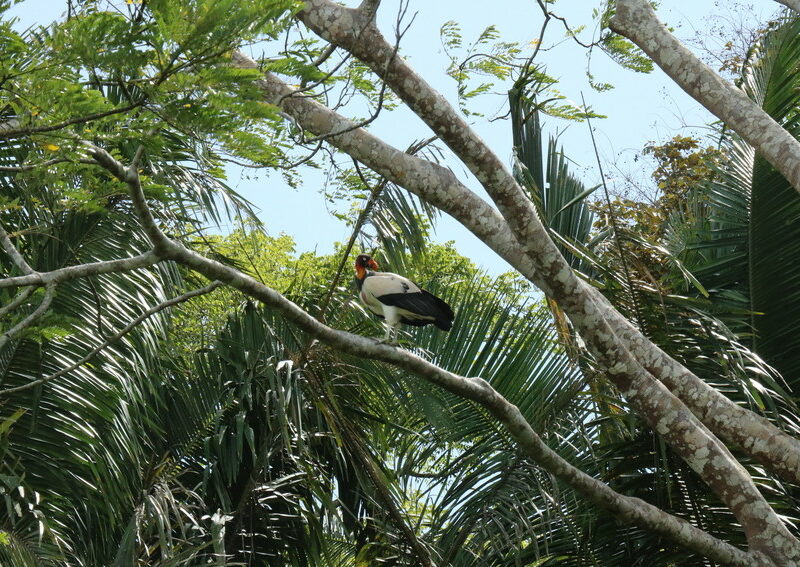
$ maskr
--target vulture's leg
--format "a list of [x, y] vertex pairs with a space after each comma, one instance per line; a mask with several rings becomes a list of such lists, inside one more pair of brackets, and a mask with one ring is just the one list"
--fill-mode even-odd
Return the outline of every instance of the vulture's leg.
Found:
[[397, 331], [400, 321], [400, 317], [395, 306], [383, 305], [383, 311], [387, 329], [385, 337], [377, 342], [392, 345], [396, 345], [398, 344], [396, 339]]

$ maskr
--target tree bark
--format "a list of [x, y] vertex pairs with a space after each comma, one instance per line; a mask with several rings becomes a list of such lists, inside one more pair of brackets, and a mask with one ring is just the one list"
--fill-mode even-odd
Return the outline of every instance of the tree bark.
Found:
[[[326, 136], [331, 144], [360, 161], [381, 175], [452, 216], [524, 276], [535, 283], [539, 281], [533, 263], [510, 233], [508, 226], [500, 214], [458, 180], [450, 170], [421, 158], [414, 157], [387, 144], [363, 129], [354, 129], [354, 123], [308, 97], [291, 95], [296, 92], [274, 75], [266, 74], [259, 84], [267, 100], [279, 106], [302, 127], [317, 136]], [[704, 424], [726, 441], [735, 445], [788, 480], [800, 483], [800, 442], [758, 415], [732, 402], [665, 353], [645, 337], [608, 303], [600, 293], [582, 284], [604, 308], [604, 315], [613, 329], [643, 366], [675, 393]], [[238, 65], [254, 68], [257, 64], [242, 53], [234, 53], [234, 62]]]
[[[234, 269], [204, 257], [164, 236], [151, 214], [137, 177], [142, 147], [128, 168], [100, 148], [89, 145], [89, 152], [98, 163], [127, 185], [137, 213], [154, 249], [134, 258], [73, 266], [45, 273], [34, 272], [3, 233], [2, 246], [24, 275], [0, 280], [0, 287], [47, 286], [49, 300], [58, 282], [95, 274], [137, 269], [165, 260], [175, 261], [213, 279], [218, 279], [280, 312], [287, 320], [332, 347], [352, 355], [381, 360], [417, 374], [439, 386], [482, 405], [503, 424], [522, 449], [542, 467], [621, 519], [665, 536], [716, 561], [736, 565], [790, 565], [800, 560], [800, 546], [757, 490], [750, 477], [704, 423], [752, 453], [798, 475], [799, 443], [757, 416], [731, 403], [649, 342], [595, 290], [578, 279], [561, 256], [526, 195], [505, 166], [446, 101], [407, 66], [378, 32], [373, 19], [380, 0], [365, 0], [360, 8], [352, 11], [325, 0], [308, 0], [299, 17], [321, 36], [364, 60], [413, 109], [474, 173], [500, 209], [500, 213], [458, 181], [451, 171], [392, 148], [306, 96], [299, 96], [271, 74], [260, 83], [268, 99], [279, 105], [305, 128], [455, 217], [559, 303], [631, 405], [692, 467], [741, 521], [752, 550], [748, 554], [645, 502], [622, 495], [564, 461], [544, 444], [518, 409], [482, 379], [454, 375], [409, 352], [375, 343], [370, 339], [329, 328], [275, 291]], [[790, 456], [763, 449], [776, 439], [789, 449]], [[248, 67], [252, 62], [236, 53], [234, 63]], [[637, 5], [633, 0], [619, 0], [619, 4]]]
[[310, 0], [297, 16], [311, 29], [326, 40], [347, 50], [365, 63], [386, 82], [405, 104], [414, 111], [450, 148], [473, 173], [490, 195], [534, 266], [538, 277], [534, 283], [559, 303], [598, 360], [607, 370], [607, 375], [625, 395], [631, 405], [703, 479], [731, 510], [742, 525], [751, 547], [766, 552], [777, 562], [800, 560], [800, 543], [794, 538], [758, 491], [752, 480], [727, 449], [668, 389], [641, 366], [610, 328], [602, 304], [596, 304], [561, 255], [539, 219], [531, 202], [505, 166], [440, 94], [434, 90], [397, 56], [395, 49], [384, 40], [370, 16], [323, 0]]
[[800, 13], [800, 0], [777, 0], [775, 1], [795, 11], [796, 12]]
[[732, 546], [644, 501], [617, 493], [600, 481], [589, 476], [571, 465], [548, 447], [531, 427], [519, 410], [480, 377], [466, 378], [449, 372], [408, 351], [377, 343], [372, 339], [333, 329], [314, 318], [279, 293], [235, 269], [205, 257], [168, 238], [157, 226], [147, 204], [134, 166], [125, 167], [101, 148], [94, 148], [92, 152], [98, 162], [127, 185], [136, 211], [157, 255], [162, 260], [171, 260], [190, 268], [211, 279], [223, 282], [278, 311], [289, 321], [312, 336], [336, 349], [349, 354], [383, 361], [414, 373], [440, 387], [480, 404], [499, 420], [527, 455], [550, 473], [586, 496], [597, 505], [613, 511], [619, 520], [638, 525], [655, 533], [669, 537], [685, 547], [721, 563], [731, 565], [772, 565], [766, 556], [756, 550], [747, 553]]
[[648, 0], [617, 0], [616, 12], [611, 21], [611, 29], [629, 39], [640, 48], [674, 81], [686, 92], [754, 147], [800, 193], [800, 142], [794, 138], [744, 93], [723, 79], [679, 42], [658, 19]]

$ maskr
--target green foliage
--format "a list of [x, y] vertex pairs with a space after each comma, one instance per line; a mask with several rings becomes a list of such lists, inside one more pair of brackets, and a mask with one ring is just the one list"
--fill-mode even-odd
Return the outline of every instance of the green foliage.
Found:
[[[704, 380], [724, 390], [728, 396], [790, 429], [797, 426], [796, 410], [779, 377], [746, 343], [748, 337], [735, 322], [745, 314], [718, 296], [704, 297], [709, 282], [695, 272], [689, 247], [694, 235], [692, 227], [712, 216], [709, 197], [696, 198], [704, 184], [712, 186], [724, 179], [731, 162], [718, 150], [702, 148], [696, 140], [680, 137], [660, 146], [650, 146], [645, 150], [657, 159], [653, 176], [659, 188], [654, 205], [628, 200], [592, 207], [585, 200], [593, 192], [572, 178], [552, 139], [545, 154], [539, 122], [529, 103], [511, 95], [517, 177], [530, 192], [540, 214], [560, 248], [580, 275], [594, 285], [656, 344]], [[647, 425], [628, 412], [625, 402], [584, 347], [557, 306], [550, 302], [561, 345], [581, 369], [589, 385], [581, 392], [585, 405], [574, 408], [565, 422], [549, 426], [552, 436], [563, 441], [570, 460], [601, 478], [618, 491], [638, 497], [714, 530], [715, 536], [742, 546], [742, 534], [731, 527], [731, 515], [718, 507], [705, 485]], [[641, 530], [615, 526], [597, 515], [578, 495], [551, 485], [545, 480], [538, 483], [540, 498], [552, 498], [543, 508], [552, 523], [532, 530], [541, 538], [545, 536], [552, 557], [543, 564], [656, 565], [701, 565], [703, 561]], [[744, 462], [774, 506], [782, 510], [791, 488], [764, 474], [759, 465]]]
[[[515, 43], [498, 41], [500, 36], [499, 32], [495, 26], [489, 26], [479, 35], [477, 39], [464, 49], [463, 40], [458, 23], [451, 20], [443, 25], [440, 31], [445, 51], [451, 61], [446, 73], [457, 82], [459, 107], [465, 115], [483, 116], [479, 113], [470, 111], [466, 105], [469, 100], [490, 91], [494, 85], [493, 79], [502, 81], [508, 79], [512, 73], [514, 61], [521, 55], [521, 48]], [[470, 79], [475, 75], [490, 79], [472, 86]]]
[[[796, 221], [800, 212], [800, 200], [795, 189], [770, 165], [735, 134], [725, 131], [722, 145], [729, 157], [729, 162], [720, 167], [713, 181], [699, 186], [691, 203], [708, 211], [703, 219], [690, 225], [687, 260], [692, 270], [718, 301], [734, 312], [730, 324], [759, 355], [779, 370], [795, 394], [800, 384], [800, 340], [794, 329], [799, 313], [794, 289], [799, 275], [795, 258], [799, 253], [800, 229]], [[753, 48], [741, 79], [742, 89], [795, 138], [800, 137], [797, 118], [798, 96], [797, 62], [800, 58], [800, 23], [795, 19], [787, 19], [776, 29], [767, 33]]]
[[[313, 254], [304, 255], [302, 260], [294, 256], [294, 241], [290, 236], [269, 237], [261, 231], [239, 227], [227, 236], [207, 235], [193, 244], [193, 248], [219, 260], [234, 266], [272, 288], [284, 293], [297, 283], [301, 285], [326, 275], [316, 271], [309, 273], [310, 258]], [[177, 354], [187, 355], [206, 350], [214, 344], [218, 332], [223, 329], [232, 309], [240, 308], [248, 302], [247, 298], [235, 290], [223, 286], [210, 294], [184, 304], [174, 318], [171, 342]]]
[[699, 289], [703, 295], [707, 295], [704, 289], [682, 266], [676, 255], [680, 251], [667, 242], [668, 236], [684, 226], [692, 225], [707, 214], [702, 202], [696, 198], [695, 189], [702, 184], [714, 182], [725, 163], [725, 156], [720, 150], [710, 147], [701, 148], [699, 140], [689, 137], [677, 136], [661, 145], [647, 144], [642, 153], [653, 156], [657, 164], [651, 175], [656, 184], [656, 193], [649, 202], [616, 196], [611, 202], [596, 201], [590, 205], [596, 216], [594, 228], [600, 234], [614, 232], [617, 236], [616, 242], [630, 259], [629, 266], [630, 277], [657, 286], [662, 293], [679, 293], [686, 290], [687, 282]]
[[[200, 163], [217, 163], [230, 157], [262, 166], [276, 167], [291, 147], [281, 135], [283, 119], [274, 107], [263, 103], [254, 81], [259, 71], [238, 69], [229, 64], [230, 53], [243, 43], [257, 37], [273, 37], [288, 25], [299, 4], [291, 1], [251, 2], [198, 0], [191, 2], [148, 2], [127, 13], [108, 2], [85, 3], [72, 18], [47, 30], [38, 30], [22, 38], [4, 21], [0, 76], [5, 77], [0, 103], [7, 117], [16, 119], [20, 129], [54, 130], [30, 135], [29, 162], [53, 158], [76, 160], [81, 155], [80, 140], [87, 138], [128, 155], [132, 143], [143, 143], [149, 153], [179, 162], [188, 158]], [[104, 205], [92, 197], [93, 190], [84, 188], [67, 194], [72, 206], [99, 211]], [[219, 189], [224, 189], [222, 169], [206, 168], [202, 175]], [[51, 168], [47, 173], [55, 178], [76, 167], [68, 163]]]
[[[534, 65], [518, 44], [499, 41], [499, 31], [493, 26], [487, 27], [475, 41], [465, 47], [459, 24], [453, 20], [443, 25], [440, 31], [443, 46], [451, 62], [446, 73], [456, 81], [460, 111], [467, 116], [484, 116], [480, 113], [472, 110], [467, 106], [470, 100], [492, 91], [496, 82], [514, 79], [513, 92], [534, 102], [535, 109], [542, 113], [568, 120], [581, 121], [588, 117], [603, 117], [589, 110], [578, 107], [556, 88], [558, 80], [547, 74], [542, 66]], [[475, 77], [486, 78], [480, 82], [475, 83]], [[531, 42], [530, 47], [536, 47], [536, 42]]]
[[[604, 52], [623, 67], [637, 72], [648, 73], [653, 70], [653, 63], [640, 49], [626, 38], [609, 30], [601, 36], [600, 44]], [[602, 29], [608, 30], [609, 24], [616, 11], [616, 0], [607, 0], [605, 7], [601, 10], [594, 10], [594, 17], [599, 19]]]
[[[73, 366], [63, 377], [3, 396], [0, 418], [0, 565], [199, 565], [252, 564], [282, 566], [419, 565], [411, 537], [439, 563], [458, 566], [577, 564], [691, 564], [696, 559], [642, 531], [618, 528], [523, 457], [505, 431], [481, 408], [386, 365], [338, 353], [307, 337], [287, 321], [227, 287], [157, 314], [83, 364], [78, 361], [149, 308], [206, 282], [166, 262], [150, 269], [91, 277], [61, 284], [48, 314], [0, 349], [0, 389], [20, 387]], [[81, 1], [69, 20], [22, 34], [0, 19], [0, 113], [14, 130], [0, 149], [0, 165], [20, 168], [0, 172], [0, 221], [36, 271], [136, 255], [149, 248], [121, 184], [86, 160], [84, 139], [101, 146], [127, 165], [141, 147], [140, 179], [157, 221], [175, 240], [266, 284], [332, 327], [367, 336], [382, 334], [380, 323], [365, 312], [349, 283], [354, 254], [372, 252], [383, 268], [404, 273], [449, 302], [458, 315], [450, 333], [416, 327], [401, 337], [416, 353], [459, 375], [482, 376], [521, 410], [549, 446], [591, 475], [717, 531], [739, 545], [734, 525], [696, 478], [627, 408], [577, 342], [563, 313], [514, 273], [491, 279], [448, 244], [430, 245], [436, 210], [368, 173], [344, 168], [334, 159], [325, 197], [353, 229], [355, 246], [337, 245], [333, 255], [296, 254], [291, 236], [267, 236], [250, 218], [247, 204], [224, 181], [227, 161], [277, 170], [296, 157], [303, 133], [262, 100], [254, 81], [261, 71], [231, 67], [231, 51], [287, 32], [301, 3], [287, 0], [213, 0], [124, 2]], [[501, 81], [516, 79], [511, 95], [517, 173], [570, 263], [628, 314], [660, 345], [739, 401], [783, 424], [794, 408], [782, 399], [778, 377], [746, 345], [741, 305], [746, 290], [720, 281], [743, 250], [732, 239], [746, 195], [734, 191], [685, 207], [698, 184], [720, 187], [731, 163], [687, 138], [652, 147], [661, 193], [658, 210], [612, 207], [607, 214], [627, 218], [627, 250], [643, 250], [661, 262], [657, 287], [640, 270], [624, 275], [607, 225], [592, 234], [593, 213], [583, 202], [593, 190], [574, 176], [555, 139], [543, 146], [539, 112], [578, 121], [596, 113], [569, 104], [543, 69], [519, 63], [524, 51], [490, 26], [471, 43], [464, 42], [456, 23], [441, 30], [462, 110]], [[382, 97], [388, 110], [394, 103], [369, 68], [354, 60], [315, 65], [326, 45], [301, 37], [260, 60], [263, 69], [283, 75], [314, 98], [333, 91], [344, 100], [357, 91], [372, 112]], [[21, 307], [0, 320], [2, 332], [23, 321], [42, 301], [42, 290], [25, 297], [3, 288], [0, 305], [19, 299]], [[770, 498], [791, 516], [790, 492], [747, 462]], [[605, 47], [630, 67], [645, 70], [641, 55], [609, 35]], [[713, 242], [682, 248], [688, 220], [716, 231]], [[695, 275], [719, 277], [710, 301], [697, 296]], [[792, 85], [770, 100], [779, 108], [794, 109]], [[237, 228], [227, 235], [213, 235], [209, 226], [235, 219]], [[418, 143], [408, 150], [437, 161], [436, 148]], [[2, 255], [0, 273], [17, 275], [21, 271]]]

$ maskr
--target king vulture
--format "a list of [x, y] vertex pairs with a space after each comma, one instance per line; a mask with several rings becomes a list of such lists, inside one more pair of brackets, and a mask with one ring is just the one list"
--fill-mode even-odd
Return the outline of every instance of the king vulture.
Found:
[[355, 261], [356, 282], [361, 300], [369, 310], [387, 323], [386, 336], [380, 342], [396, 343], [397, 326], [402, 323], [414, 326], [423, 326], [431, 323], [440, 329], [447, 331], [451, 328], [454, 314], [449, 305], [439, 298], [423, 289], [405, 277], [389, 272], [379, 272], [377, 263], [369, 255], [359, 255]]

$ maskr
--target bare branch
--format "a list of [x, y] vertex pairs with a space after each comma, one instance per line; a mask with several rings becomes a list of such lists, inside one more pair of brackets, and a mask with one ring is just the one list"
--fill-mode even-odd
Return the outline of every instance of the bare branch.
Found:
[[31, 286], [40, 286], [59, 283], [87, 276], [108, 273], [129, 271], [150, 266], [163, 260], [151, 250], [142, 254], [129, 258], [107, 261], [103, 261], [66, 267], [48, 272], [38, 272], [27, 275], [0, 279], [0, 288]]
[[13, 262], [22, 273], [27, 274], [33, 274], [34, 270], [29, 265], [14, 245], [9, 236], [2, 226], [0, 226], [0, 243]]
[[20, 123], [18, 119], [13, 118], [5, 121], [0, 122], [0, 135], [2, 135], [6, 132], [13, 131], [19, 128]]
[[126, 335], [144, 321], [153, 315], [168, 308], [191, 299], [208, 293], [221, 286], [221, 282], [216, 281], [204, 287], [186, 293], [161, 303], [147, 310], [103, 343], [95, 348], [75, 363], [48, 376], [30, 382], [21, 386], [0, 390], [0, 397], [32, 388], [56, 379], [82, 366], [103, 350]]
[[[757, 415], [735, 404], [667, 355], [634, 328], [593, 288], [585, 285], [587, 293], [593, 293], [603, 308], [604, 315], [620, 338], [629, 340], [631, 351], [651, 372], [684, 401], [694, 414], [716, 433], [790, 480], [800, 481], [800, 442]], [[524, 276], [535, 283], [538, 279], [534, 264], [511, 234], [505, 221], [496, 210], [458, 181], [450, 170], [423, 159], [411, 156], [391, 146], [364, 130], [354, 130], [328, 140], [332, 145], [349, 154], [391, 181], [406, 189], [455, 218]], [[286, 96], [291, 87], [268, 73], [259, 83], [267, 100], [277, 105], [279, 100], [283, 109], [304, 128], [315, 134], [345, 130], [350, 121], [313, 100]], [[753, 443], [753, 436], [768, 442]]]
[[0, 172], [20, 172], [27, 171], [60, 163], [71, 161], [64, 158], [54, 158], [52, 159], [37, 163], [26, 164], [17, 166], [0, 166]]
[[644, 369], [614, 333], [598, 305], [582, 288], [580, 282], [549, 237], [532, 204], [505, 166], [440, 94], [435, 91], [400, 58], [392, 54], [391, 48], [374, 25], [365, 26], [358, 13], [325, 0], [309, 0], [297, 17], [323, 38], [348, 50], [378, 73], [404, 102], [446, 143], [479, 180], [492, 198], [536, 269], [535, 283], [564, 309], [592, 352], [607, 370], [607, 375], [624, 394], [632, 406], [703, 479], [728, 506], [740, 522], [752, 548], [775, 554], [775, 561], [800, 559], [800, 544], [787, 529], [757, 489], [751, 478], [725, 447], [667, 388]]
[[338, 47], [332, 44], [329, 44], [312, 63], [313, 66], [318, 67], [324, 63], [328, 58], [330, 58], [337, 48]]
[[220, 280], [281, 313], [284, 318], [312, 336], [338, 350], [356, 356], [383, 361], [419, 375], [436, 385], [483, 405], [505, 426], [527, 455], [549, 472], [585, 495], [598, 505], [614, 512], [620, 521], [632, 523], [673, 539], [679, 543], [710, 558], [731, 565], [756, 565], [755, 557], [719, 540], [690, 524], [638, 499], [618, 494], [602, 482], [587, 475], [560, 457], [544, 443], [526, 421], [517, 407], [510, 403], [481, 378], [468, 378], [456, 375], [438, 367], [410, 352], [377, 343], [372, 339], [330, 328], [317, 320], [277, 292], [235, 269], [204, 257], [174, 242], [164, 248], [169, 258], [206, 276]]
[[[127, 183], [134, 207], [154, 248], [153, 252], [157, 255], [163, 257], [163, 251], [160, 247], [171, 243], [159, 228], [146, 202], [145, 196], [141, 186], [137, 169], [133, 167], [127, 167], [112, 156], [105, 150], [91, 144], [86, 143], [91, 155], [101, 166], [105, 168], [120, 181]], [[137, 162], [141, 158], [143, 149], [140, 146], [135, 157]]]
[[596, 301], [608, 309], [607, 320], [621, 340], [629, 340], [633, 352], [641, 363], [689, 406], [692, 411], [709, 428], [737, 447], [781, 476], [793, 482], [800, 482], [800, 440], [790, 436], [763, 417], [734, 403], [717, 390], [710, 386], [643, 336], [640, 331], [615, 310], [609, 301], [595, 288], [585, 284], [587, 292], [593, 295]]
[[648, 0], [618, 0], [615, 14], [611, 21], [611, 29], [629, 39], [640, 48], [672, 79], [685, 91], [749, 143], [800, 192], [800, 143], [743, 92], [724, 80], [676, 39], [658, 19]]
[[142, 105], [146, 100], [142, 99], [131, 104], [106, 111], [74, 118], [57, 124], [36, 127], [18, 128], [19, 120], [12, 128], [10, 120], [8, 123], [9, 127], [0, 127], [0, 139], [17, 138], [33, 134], [49, 132], [59, 130], [67, 127], [73, 125], [86, 123], [116, 114], [127, 112]]
[[[99, 162], [122, 181], [126, 182], [141, 223], [154, 245], [155, 253], [163, 259], [173, 260], [208, 277], [225, 283], [279, 311], [286, 319], [322, 342], [348, 354], [384, 361], [415, 373], [439, 386], [482, 405], [503, 423], [527, 454], [548, 471], [586, 495], [598, 505], [614, 511], [620, 520], [636, 524], [673, 539], [691, 549], [724, 563], [739, 565], [766, 564], [759, 555], [748, 554], [721, 541], [686, 522], [640, 500], [620, 495], [604, 484], [569, 464], [544, 444], [518, 410], [481, 378], [467, 378], [450, 373], [409, 352], [377, 343], [371, 339], [327, 327], [276, 291], [235, 269], [204, 257], [167, 238], [159, 229], [147, 205], [137, 174], [99, 148], [93, 148], [92, 153]], [[291, 98], [284, 101], [290, 105]]]
[[614, 511], [619, 519], [639, 525], [657, 533], [667, 536], [700, 553], [725, 563], [739, 565], [764, 564], [758, 556], [741, 551], [719, 540], [686, 522], [640, 500], [620, 495], [601, 482], [587, 475], [564, 460], [543, 443], [518, 410], [481, 378], [466, 378], [450, 373], [409, 352], [380, 344], [368, 338], [333, 329], [315, 319], [281, 294], [233, 268], [202, 256], [167, 238], [160, 230], [147, 206], [137, 174], [100, 149], [94, 147], [93, 156], [122, 181], [126, 182], [141, 223], [153, 242], [154, 249], [161, 258], [173, 260], [208, 277], [225, 283], [279, 311], [286, 319], [322, 342], [348, 354], [384, 361], [413, 372], [439, 386], [482, 405], [500, 420], [529, 456], [554, 475], [585, 494], [597, 504]]
[[13, 300], [6, 305], [0, 308], [0, 318], [4, 317], [4, 316], [12, 311], [21, 305], [37, 288], [32, 286], [25, 288], [15, 296]]
[[27, 328], [34, 324], [45, 312], [49, 307], [55, 295], [56, 285], [51, 283], [47, 285], [45, 294], [43, 299], [39, 306], [23, 320], [0, 336], [0, 350], [11, 340], [12, 340]]
[[[584, 48], [590, 49], [596, 45], [594, 42], [588, 44], [581, 41], [573, 29], [569, 25], [567, 21], [564, 17], [559, 16], [552, 12], [547, 8], [545, 0], [536, 0], [545, 18], [543, 28], [551, 18], [560, 21], [563, 25], [568, 36], [572, 38], [577, 44]], [[540, 34], [540, 42], [541, 40], [542, 34]], [[537, 51], [539, 46], [537, 44]]]

